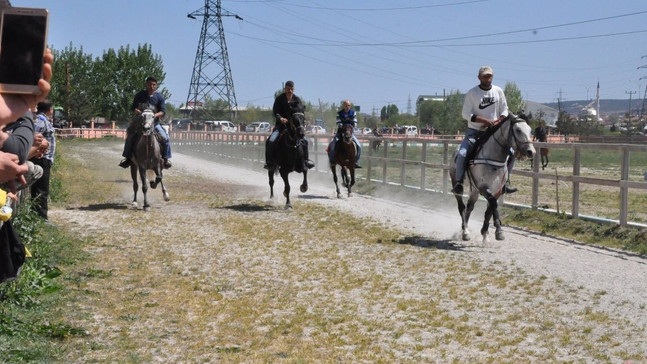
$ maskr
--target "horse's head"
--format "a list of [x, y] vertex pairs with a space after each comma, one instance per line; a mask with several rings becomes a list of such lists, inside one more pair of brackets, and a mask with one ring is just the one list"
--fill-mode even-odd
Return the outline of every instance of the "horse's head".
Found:
[[344, 124], [340, 127], [342, 130], [342, 141], [346, 143], [350, 143], [352, 140], [353, 130], [353, 126], [349, 124]]
[[150, 134], [153, 129], [155, 117], [154, 118], [155, 112], [155, 107], [149, 104], [141, 104], [139, 109], [141, 110], [140, 119], [141, 124], [144, 135]]
[[527, 118], [523, 113], [516, 115], [511, 113], [507, 116], [510, 121], [510, 129], [513, 141], [513, 146], [516, 152], [521, 158], [522, 160], [526, 158], [532, 158], [536, 152], [531, 139], [531, 128], [527, 122]]

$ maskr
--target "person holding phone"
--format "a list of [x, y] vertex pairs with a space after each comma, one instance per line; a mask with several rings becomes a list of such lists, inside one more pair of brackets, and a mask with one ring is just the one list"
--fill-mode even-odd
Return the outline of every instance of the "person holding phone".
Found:
[[[161, 136], [164, 141], [161, 152], [164, 162], [164, 168], [167, 169], [173, 167], [169, 160], [171, 157], [171, 150], [169, 137], [165, 130], [160, 123], [159, 118], [165, 116], [165, 99], [160, 93], [156, 92], [158, 86], [157, 79], [150, 76], [145, 80], [145, 89], [137, 93], [134, 98], [131, 108], [137, 115], [141, 115], [142, 110], [139, 109], [141, 104], [148, 104], [155, 107], [155, 131]], [[122, 156], [125, 158], [119, 163], [119, 167], [126, 168], [131, 165], [131, 160], [134, 135], [130, 126], [127, 130], [126, 140]]]

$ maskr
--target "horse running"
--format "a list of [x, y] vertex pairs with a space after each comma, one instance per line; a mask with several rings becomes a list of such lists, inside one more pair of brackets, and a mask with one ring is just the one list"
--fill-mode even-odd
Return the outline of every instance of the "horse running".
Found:
[[274, 186], [274, 175], [279, 172], [284, 182], [284, 189], [283, 194], [286, 199], [285, 209], [291, 209], [292, 207], [290, 200], [290, 187], [288, 175], [294, 171], [303, 173], [303, 181], [299, 189], [303, 193], [308, 190], [307, 175], [307, 168], [302, 168], [303, 164], [304, 156], [303, 150], [300, 145], [300, 139], [297, 134], [297, 129], [296, 125], [302, 125], [306, 116], [302, 113], [294, 113], [289, 121], [286, 125], [286, 129], [282, 132], [276, 144], [276, 150], [273, 167], [268, 169], [268, 173], [270, 190], [270, 198], [274, 198], [273, 184]]
[[[355, 144], [352, 139], [353, 126], [348, 124], [342, 127], [342, 138], [335, 143], [334, 160], [330, 163], [330, 167], [333, 174], [333, 178], [336, 188], [337, 198], [341, 198], [341, 195], [338, 183], [338, 179], [336, 169], [338, 164], [341, 168], [342, 185], [347, 188], [348, 196], [351, 197], [351, 188], [355, 183], [355, 168], [357, 151]], [[348, 175], [348, 174], [350, 174], [350, 180]]]
[[[498, 211], [498, 199], [502, 194], [503, 188], [507, 180], [508, 172], [507, 164], [510, 148], [514, 149], [524, 158], [533, 158], [535, 151], [530, 134], [531, 129], [525, 120], [511, 113], [505, 120], [490, 130], [491, 135], [485, 139], [481, 145], [476, 145], [468, 164], [466, 176], [470, 183], [470, 190], [466, 206], [462, 195], [455, 195], [458, 205], [458, 210], [462, 220], [462, 239], [466, 241], [471, 240], [468, 224], [471, 213], [480, 193], [487, 201], [487, 206], [481, 231], [483, 242], [487, 242], [487, 236], [491, 217], [495, 227], [495, 240], [505, 240]], [[455, 178], [456, 167], [454, 163], [449, 171], [453, 186], [456, 182]]]
[[161, 155], [160, 144], [154, 131], [154, 117], [155, 111], [152, 106], [145, 105], [143, 110], [135, 125], [137, 135], [134, 142], [135, 146], [131, 160], [131, 175], [133, 182], [134, 197], [131, 205], [135, 208], [138, 208], [137, 197], [138, 188], [137, 173], [138, 171], [141, 180], [144, 199], [143, 210], [148, 211], [150, 207], [147, 198], [148, 184], [147, 171], [152, 170], [155, 174], [155, 180], [150, 182], [150, 187], [155, 189], [159, 183], [162, 188], [163, 196], [165, 201], [169, 201], [170, 197], [162, 181], [163, 159]]

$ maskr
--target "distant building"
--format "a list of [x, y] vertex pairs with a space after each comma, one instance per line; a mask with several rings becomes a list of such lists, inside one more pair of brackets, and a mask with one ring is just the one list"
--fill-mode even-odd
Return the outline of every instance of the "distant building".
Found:
[[531, 101], [525, 100], [525, 114], [532, 114], [532, 117], [536, 119], [541, 118], [546, 122], [546, 126], [555, 127], [558, 119], [559, 114], [559, 110], [546, 105]]

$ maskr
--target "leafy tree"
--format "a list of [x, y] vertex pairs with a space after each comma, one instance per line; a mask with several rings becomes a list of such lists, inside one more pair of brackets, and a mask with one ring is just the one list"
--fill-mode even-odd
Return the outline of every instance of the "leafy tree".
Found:
[[504, 88], [504, 92], [508, 106], [509, 110], [515, 114], [525, 109], [525, 103], [522, 97], [521, 91], [520, 90], [515, 83], [511, 82], [507, 82]]
[[[95, 59], [96, 92], [99, 113], [110, 120], [116, 120], [122, 123], [130, 121], [133, 115], [131, 108], [133, 96], [145, 87], [145, 79], [149, 76], [155, 77], [160, 85], [163, 83], [166, 74], [163, 70], [163, 64], [160, 55], [154, 55], [150, 44], [138, 45], [137, 50], [131, 50], [130, 46], [122, 47], [117, 51], [110, 49], [104, 52], [103, 57]], [[171, 96], [166, 87], [158, 90], [166, 99]]]
[[80, 126], [84, 121], [89, 119], [93, 116], [97, 115], [97, 110], [95, 109], [96, 99], [92, 93], [94, 85], [94, 80], [92, 76], [94, 72], [92, 56], [84, 54], [82, 47], [76, 50], [70, 42], [70, 45], [61, 51], [51, 50], [54, 56], [53, 71], [52, 79], [50, 83], [52, 87], [49, 97], [55, 106], [63, 107], [67, 114], [67, 120], [76, 126]]
[[467, 122], [462, 117], [462, 111], [464, 96], [457, 90], [451, 92], [445, 101], [443, 112], [438, 127], [434, 126], [441, 134], [453, 134], [459, 131], [464, 131], [467, 127]]
[[399, 115], [399, 111], [397, 105], [393, 104], [389, 104], [391, 105], [383, 106], [380, 113], [380, 117], [383, 122], [387, 125], [390, 126], [394, 126], [397, 122], [397, 116]]

